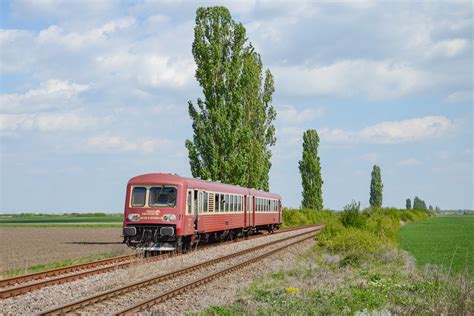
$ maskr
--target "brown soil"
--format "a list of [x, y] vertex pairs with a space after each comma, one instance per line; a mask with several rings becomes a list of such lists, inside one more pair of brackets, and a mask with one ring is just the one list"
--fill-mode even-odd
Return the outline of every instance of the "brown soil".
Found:
[[133, 252], [122, 243], [121, 232], [121, 228], [55, 227], [0, 227], [0, 271], [16, 269], [23, 269], [35, 265], [85, 257], [96, 254], [115, 253], [119, 255]]

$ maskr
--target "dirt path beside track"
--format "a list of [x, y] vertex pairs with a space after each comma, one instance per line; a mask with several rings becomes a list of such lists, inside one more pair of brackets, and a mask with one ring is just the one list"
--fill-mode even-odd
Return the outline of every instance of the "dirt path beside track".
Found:
[[122, 244], [121, 232], [121, 228], [78, 227], [0, 227], [0, 271], [26, 268], [34, 265], [60, 261], [68, 259], [73, 259], [80, 258], [96, 254], [111, 253], [123, 254], [132, 253], [126, 246]]

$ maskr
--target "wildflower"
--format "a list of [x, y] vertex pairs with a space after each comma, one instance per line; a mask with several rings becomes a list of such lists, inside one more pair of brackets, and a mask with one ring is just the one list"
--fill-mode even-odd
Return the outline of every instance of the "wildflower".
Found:
[[288, 289], [287, 287], [287, 292], [291, 294], [295, 294], [299, 292], [299, 289], [298, 288], [290, 287]]

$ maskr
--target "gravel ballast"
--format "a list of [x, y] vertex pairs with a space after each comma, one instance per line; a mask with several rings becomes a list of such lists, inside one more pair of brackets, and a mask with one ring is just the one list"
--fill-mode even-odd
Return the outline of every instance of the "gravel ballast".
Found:
[[[123, 270], [117, 270], [64, 284], [43, 288], [33, 292], [0, 301], [0, 310], [8, 314], [26, 314], [37, 313], [58, 306], [90, 296], [135, 282], [159, 275], [202, 262], [219, 257], [271, 241], [293, 235], [299, 234], [305, 231], [310, 231], [315, 228], [308, 228], [307, 229], [266, 236], [261, 238], [252, 239], [205, 249], [184, 255], [176, 256], [147, 264], [142, 264]], [[285, 250], [284, 253], [288, 253], [292, 249], [301, 246], [292, 246], [289, 250]], [[259, 267], [256, 271], [261, 271]]]

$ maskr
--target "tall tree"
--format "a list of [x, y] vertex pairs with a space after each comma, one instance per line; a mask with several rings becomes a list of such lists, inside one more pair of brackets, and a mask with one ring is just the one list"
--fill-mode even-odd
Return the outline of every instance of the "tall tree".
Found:
[[197, 9], [192, 50], [197, 67], [195, 76], [203, 90], [204, 99], [198, 98], [196, 107], [189, 101], [189, 114], [193, 122], [193, 140], [186, 140], [192, 175], [196, 177], [217, 180], [227, 183], [268, 190], [269, 182], [268, 174], [271, 167], [271, 154], [270, 147], [276, 143], [274, 123], [276, 113], [272, 105], [272, 97], [274, 90], [274, 80], [269, 69], [263, 78], [263, 66], [260, 56], [251, 44], [247, 43], [246, 31], [242, 24], [234, 22], [229, 11], [224, 7], [210, 7]]
[[380, 207], [382, 206], [383, 194], [383, 186], [380, 167], [374, 164], [373, 169], [371, 175], [370, 194], [370, 198], [369, 202], [372, 207]]
[[408, 199], [406, 199], [406, 209], [409, 210], [411, 209], [411, 201], [408, 197]]
[[427, 209], [425, 201], [424, 201], [417, 196], [414, 199], [413, 205], [413, 209], [422, 210], [427, 210]]
[[305, 208], [309, 208], [319, 210], [323, 210], [322, 186], [323, 182], [321, 174], [320, 158], [319, 158], [318, 153], [319, 137], [316, 130], [310, 129], [303, 134], [303, 145], [302, 160], [299, 161], [299, 168], [302, 180], [302, 185], [303, 189], [302, 196], [303, 194], [302, 207]]

